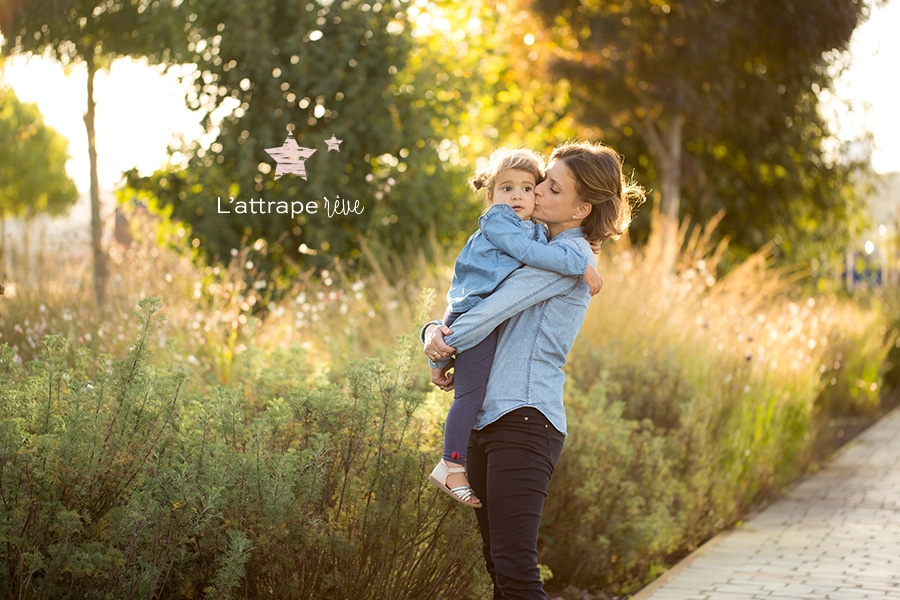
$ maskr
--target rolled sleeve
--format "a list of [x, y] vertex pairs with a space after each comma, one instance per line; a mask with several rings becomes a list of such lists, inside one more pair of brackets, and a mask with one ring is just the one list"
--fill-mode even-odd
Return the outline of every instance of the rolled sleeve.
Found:
[[525, 265], [556, 272], [568, 276], [583, 276], [587, 269], [588, 259], [578, 248], [565, 244], [548, 244], [545, 239], [537, 242], [526, 232], [522, 221], [510, 206], [497, 204], [493, 206], [479, 218], [479, 226], [485, 238], [492, 244]]
[[511, 274], [492, 294], [470, 310], [456, 319], [451, 327], [453, 333], [445, 338], [445, 343], [459, 351], [464, 351], [476, 345], [496, 328], [513, 316], [547, 299], [572, 292], [580, 285], [586, 285], [582, 280], [537, 268], [525, 266]]

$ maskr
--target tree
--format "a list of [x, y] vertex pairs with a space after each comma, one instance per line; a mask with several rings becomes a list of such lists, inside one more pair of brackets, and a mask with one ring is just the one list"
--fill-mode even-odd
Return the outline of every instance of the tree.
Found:
[[[225, 4], [211, 0], [188, 0], [183, 7], [189, 15], [193, 90], [188, 106], [207, 115], [206, 124], [214, 139], [207, 149], [198, 143], [178, 150], [191, 157], [186, 169], [164, 171], [147, 178], [129, 176], [131, 190], [169, 209], [174, 217], [190, 224], [196, 245], [212, 260], [228, 259], [230, 250], [247, 241], [266, 240], [269, 265], [323, 266], [335, 259], [360, 263], [362, 239], [400, 257], [430, 248], [423, 244], [439, 215], [445, 227], [437, 231], [438, 239], [459, 241], [459, 222], [475, 223], [476, 211], [458, 199], [466, 196], [465, 181], [458, 158], [449, 152], [445, 140], [455, 130], [445, 114], [453, 109], [435, 98], [435, 79], [422, 86], [408, 70], [415, 43], [404, 2], [383, 3], [352, 0], [330, 3], [248, 0]], [[298, 144], [316, 151], [305, 160], [306, 179], [293, 174], [275, 178], [275, 164], [265, 150], [281, 145], [290, 129]], [[336, 198], [358, 208], [357, 213], [329, 215]], [[258, 199], [279, 203], [264, 211], [236, 210]], [[277, 209], [297, 203], [315, 209], [293, 214], [277, 214]], [[325, 143], [333, 137], [344, 141], [333, 151]]]
[[[26, 221], [25, 256], [28, 256], [28, 223], [39, 214], [60, 214], [77, 201], [78, 194], [75, 184], [67, 174], [65, 167], [67, 160], [67, 139], [52, 128], [46, 126], [36, 105], [31, 103], [22, 104], [11, 89], [0, 87], [0, 224], [8, 217], [21, 217]], [[5, 253], [5, 233], [0, 240], [0, 259]]]
[[[671, 232], [682, 214], [706, 213], [732, 202], [723, 225], [745, 250], [779, 235], [793, 238], [792, 221], [818, 214], [845, 215], [844, 185], [832, 185], [848, 180], [847, 167], [829, 157], [824, 144], [830, 133], [818, 111], [817, 93], [830, 87], [835, 73], [834, 56], [846, 48], [852, 32], [868, 12], [860, 0], [825, 0], [814, 4], [768, 0], [712, 0], [703, 2], [650, 0], [595, 2], [534, 0], [530, 5], [551, 29], [556, 52], [546, 59], [553, 77], [567, 80], [583, 121], [602, 128], [605, 139], [613, 139], [632, 156], [644, 157], [642, 166], [658, 178], [657, 200], [661, 215], [661, 230]], [[840, 217], [826, 227], [801, 222], [799, 231], [814, 229], [827, 236], [839, 235]]]
[[[571, 120], [565, 119], [565, 90], [509, 68], [510, 62], [533, 59], [534, 49], [517, 44], [531, 31], [524, 12], [493, 3], [347, 1], [322, 5], [248, 0], [225, 7], [215, 2], [197, 0], [188, 3], [195, 53], [189, 60], [197, 66], [190, 106], [211, 116], [206, 122], [215, 139], [207, 150], [198, 145], [177, 149], [192, 157], [187, 169], [129, 178], [130, 191], [169, 208], [175, 217], [190, 224], [198, 246], [213, 260], [224, 257], [244, 240], [267, 239], [270, 260], [276, 264], [326, 265], [333, 259], [359, 262], [361, 239], [403, 260], [431, 247], [422, 243], [434, 230], [439, 249], [459, 246], [475, 225], [482, 201], [465, 184], [476, 161], [499, 145], [518, 144], [546, 150], [571, 134]], [[321, 200], [336, 194], [366, 206], [364, 214], [332, 219], [318, 215], [220, 215], [216, 199]], [[299, 144], [318, 149], [306, 162], [307, 180], [288, 175], [275, 181], [265, 149], [280, 144], [290, 126]], [[326, 151], [323, 141], [333, 135], [344, 140], [339, 153]], [[223, 106], [238, 107], [220, 122], [213, 118]]]
[[95, 293], [99, 303], [104, 299], [106, 275], [106, 259], [102, 244], [102, 224], [100, 216], [100, 195], [97, 174], [97, 156], [95, 142], [95, 121], [94, 78], [98, 71], [109, 66], [113, 59], [120, 56], [143, 56], [157, 62], [175, 58], [182, 23], [177, 19], [177, 13], [167, 0], [121, 0], [106, 2], [91, 0], [30, 0], [26, 2], [10, 2], [0, 10], [0, 29], [5, 35], [4, 52], [47, 54], [64, 65], [82, 62], [87, 66], [87, 103], [85, 117], [90, 167], [90, 188], [92, 223], [92, 241]]

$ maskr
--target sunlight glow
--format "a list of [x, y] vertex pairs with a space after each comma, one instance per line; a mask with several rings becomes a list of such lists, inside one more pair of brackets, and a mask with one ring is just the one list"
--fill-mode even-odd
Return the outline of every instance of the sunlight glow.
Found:
[[900, 111], [896, 110], [900, 102], [900, 92], [895, 77], [888, 75], [895, 71], [900, 54], [900, 36], [895, 35], [900, 27], [900, 0], [891, 0], [886, 5], [874, 9], [869, 19], [855, 31], [851, 44], [851, 62], [848, 70], [836, 81], [835, 94], [839, 101], [850, 103], [851, 111], [845, 111], [835, 105], [833, 119], [837, 133], [844, 139], [851, 139], [861, 131], [868, 130], [874, 134], [874, 146], [872, 150], [872, 163], [875, 170], [882, 173], [900, 172]]
[[[98, 174], [103, 188], [110, 189], [121, 179], [122, 172], [134, 168], [147, 175], [170, 161], [165, 148], [177, 138], [187, 142], [199, 139], [202, 133], [198, 116], [190, 112], [185, 105], [186, 88], [177, 81], [178, 68], [166, 77], [143, 61], [121, 59], [114, 62], [110, 70], [98, 73], [95, 80], [96, 126], [98, 161]], [[67, 170], [81, 192], [89, 189], [89, 164], [87, 154], [87, 138], [83, 118], [87, 106], [86, 71], [84, 63], [65, 68], [48, 59], [16, 57], [7, 60], [2, 78], [11, 85], [20, 101], [37, 103], [46, 123], [69, 139]]]

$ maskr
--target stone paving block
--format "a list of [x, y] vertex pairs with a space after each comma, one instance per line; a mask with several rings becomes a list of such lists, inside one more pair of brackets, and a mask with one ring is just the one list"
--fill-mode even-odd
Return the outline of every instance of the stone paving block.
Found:
[[803, 600], [839, 600], [900, 599], [900, 413], [900, 408], [887, 415], [838, 452], [837, 456], [819, 472], [802, 481], [780, 501], [700, 549], [648, 587], [633, 596], [633, 600]]

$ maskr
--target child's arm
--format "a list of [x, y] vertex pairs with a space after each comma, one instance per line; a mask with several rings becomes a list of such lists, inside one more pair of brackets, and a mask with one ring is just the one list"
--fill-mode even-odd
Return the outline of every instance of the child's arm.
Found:
[[508, 205], [495, 205], [479, 218], [480, 228], [486, 239], [498, 248], [524, 264], [568, 276], [582, 276], [586, 274], [589, 262], [586, 256], [576, 248], [563, 244], [546, 244], [531, 239], [525, 232], [522, 221]]
[[603, 284], [603, 279], [596, 267], [589, 264], [586, 272], [583, 278], [590, 288], [590, 295], [593, 296], [601, 291]]
[[[584, 277], [585, 281], [589, 285], [591, 297], [595, 295], [602, 289], [603, 283], [602, 278], [596, 268], [591, 265], [589, 265]], [[591, 249], [594, 254], [599, 254], [601, 247], [601, 242], [588, 240], [590, 244]]]

